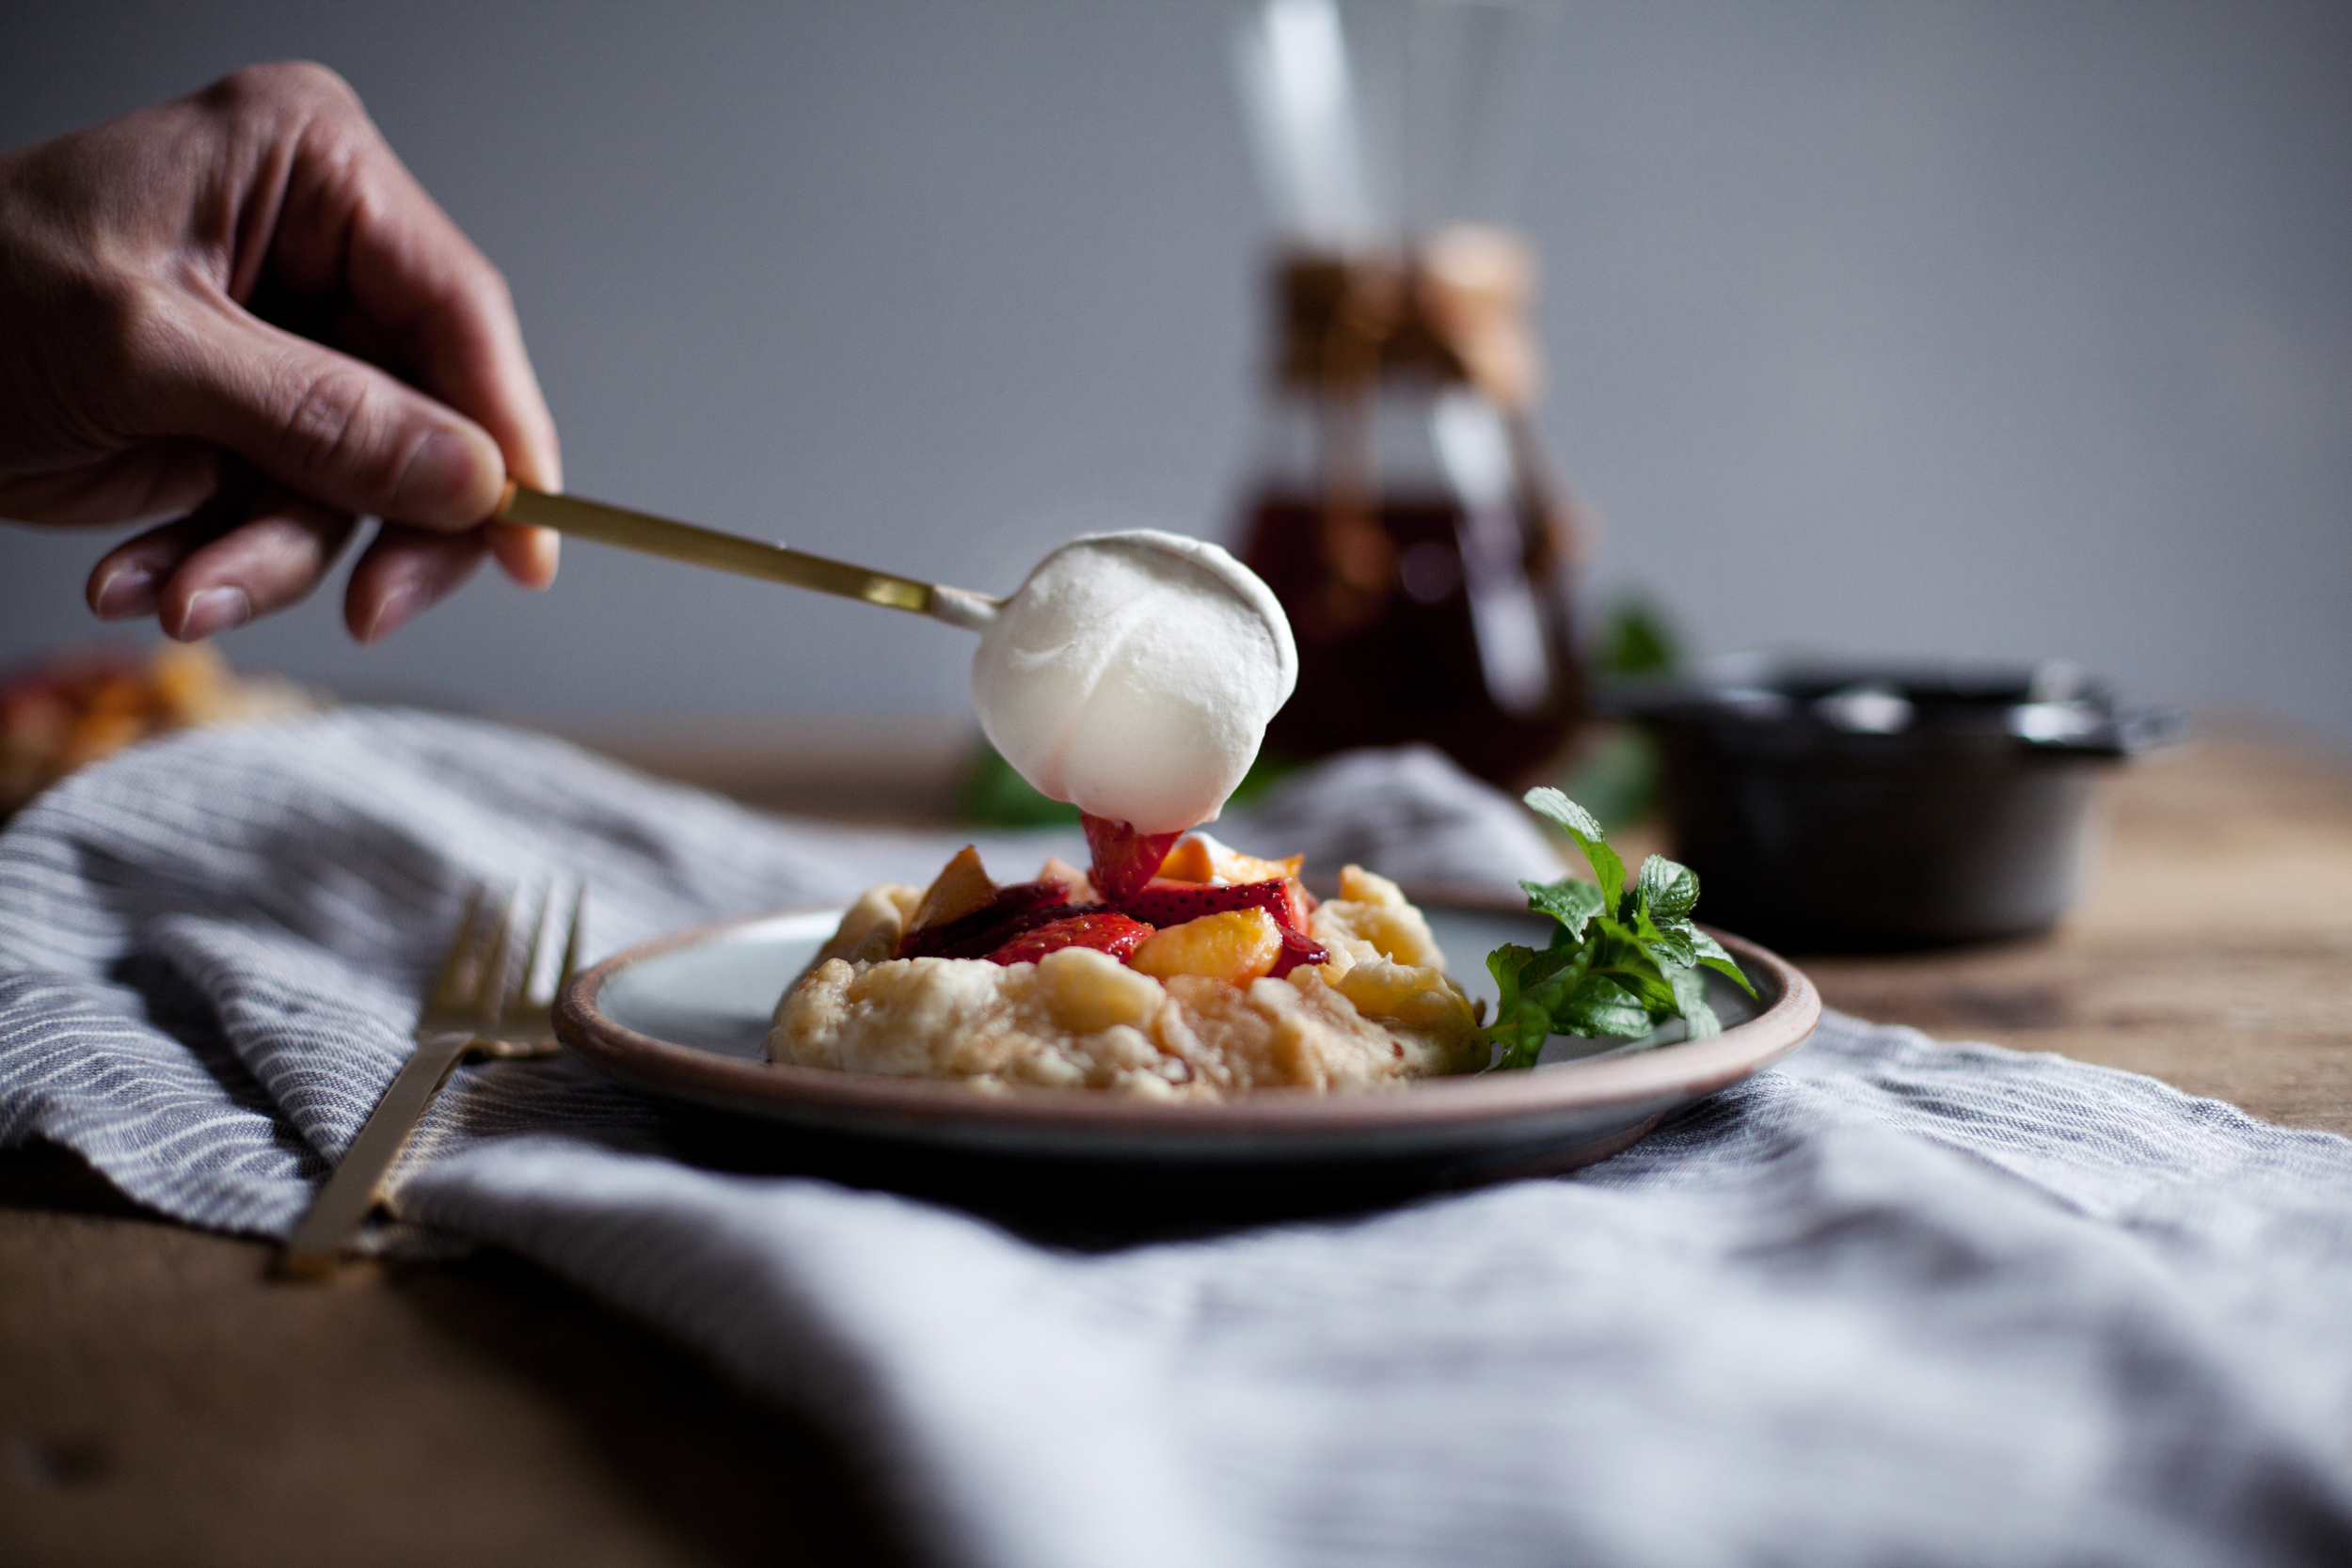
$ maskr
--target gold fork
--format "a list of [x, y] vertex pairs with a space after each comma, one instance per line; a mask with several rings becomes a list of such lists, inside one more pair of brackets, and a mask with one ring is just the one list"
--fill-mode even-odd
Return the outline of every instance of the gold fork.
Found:
[[417, 1047], [383, 1095], [288, 1243], [277, 1264], [279, 1275], [309, 1280], [331, 1278], [344, 1250], [377, 1201], [378, 1187], [457, 1064], [470, 1058], [516, 1059], [554, 1054], [558, 1048], [551, 1032], [553, 994], [574, 974], [580, 952], [584, 892], [576, 892], [566, 922], [565, 944], [552, 986], [546, 986], [541, 953], [554, 892], [542, 895], [517, 965], [512, 944], [512, 906], [475, 886], [413, 1034]]

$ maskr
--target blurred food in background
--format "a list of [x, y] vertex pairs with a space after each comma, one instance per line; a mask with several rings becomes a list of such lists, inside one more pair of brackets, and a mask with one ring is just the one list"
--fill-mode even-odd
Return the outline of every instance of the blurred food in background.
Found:
[[15, 812], [56, 780], [142, 739], [194, 726], [282, 716], [325, 705], [318, 694], [276, 676], [236, 673], [214, 644], [164, 642], [148, 652], [119, 644], [64, 650], [0, 675], [0, 817]]
[[1538, 266], [1524, 239], [1491, 221], [1516, 182], [1514, 159], [1539, 91], [1549, 15], [1536, 6], [1364, 4], [1343, 9], [1332, 0], [1268, 0], [1247, 15], [1236, 55], [1244, 107], [1279, 234], [1273, 274], [1271, 378], [1241, 531], [1240, 552], [1284, 603], [1299, 645], [1299, 686], [1269, 730], [1269, 747], [1306, 759], [1352, 747], [1433, 742], [1475, 774], [1508, 786], [1534, 778], [1563, 751], [1581, 712], [1570, 579], [1579, 543], [1572, 500], [1544, 462], [1530, 417], [1542, 375], [1530, 323]]

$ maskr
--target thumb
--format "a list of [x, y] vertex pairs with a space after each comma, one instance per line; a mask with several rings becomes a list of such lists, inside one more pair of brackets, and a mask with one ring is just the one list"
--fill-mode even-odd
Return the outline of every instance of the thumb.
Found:
[[230, 305], [225, 311], [199, 311], [167, 395], [172, 433], [194, 436], [230, 450], [293, 491], [330, 506], [439, 531], [472, 529], [496, 510], [506, 471], [499, 446], [480, 425], [375, 367], [278, 328]]

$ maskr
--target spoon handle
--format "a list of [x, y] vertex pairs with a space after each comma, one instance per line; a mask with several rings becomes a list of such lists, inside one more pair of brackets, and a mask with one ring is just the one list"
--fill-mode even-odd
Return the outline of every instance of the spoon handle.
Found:
[[966, 590], [926, 583], [838, 562], [787, 547], [566, 495], [543, 492], [509, 481], [494, 516], [644, 553], [927, 615], [973, 631], [986, 628], [1000, 602]]

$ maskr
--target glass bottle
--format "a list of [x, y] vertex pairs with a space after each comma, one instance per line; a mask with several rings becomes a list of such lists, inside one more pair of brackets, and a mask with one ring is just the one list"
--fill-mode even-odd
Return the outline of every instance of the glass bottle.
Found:
[[1299, 644], [1299, 687], [1268, 731], [1268, 752], [1305, 759], [1353, 747], [1430, 742], [1475, 774], [1506, 786], [1527, 782], [1563, 751], [1581, 712], [1571, 589], [1572, 505], [1550, 481], [1525, 415], [1535, 373], [1523, 321], [1534, 271], [1524, 245], [1507, 231], [1459, 228], [1437, 232], [1405, 254], [1292, 250], [1275, 265], [1277, 348], [1241, 544], [1244, 558], [1284, 603]]

